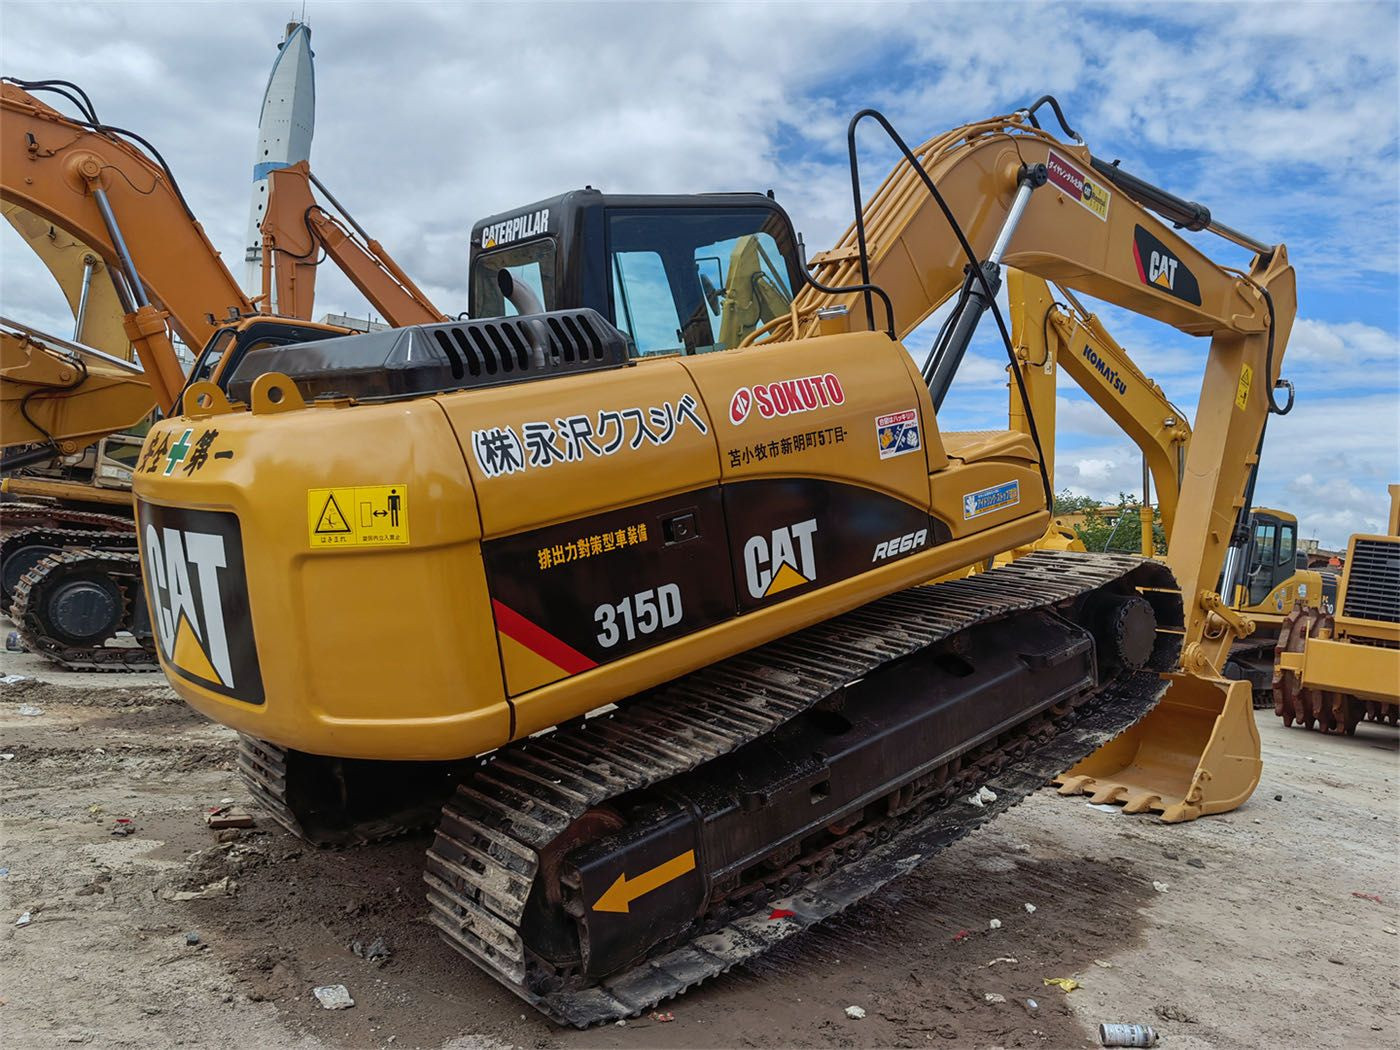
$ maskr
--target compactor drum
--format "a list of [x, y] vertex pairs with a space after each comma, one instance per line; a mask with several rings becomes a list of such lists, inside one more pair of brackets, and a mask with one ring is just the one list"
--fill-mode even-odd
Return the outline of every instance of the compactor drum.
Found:
[[[156, 425], [147, 450], [174, 439], [205, 450], [199, 469], [171, 474], [151, 454], [136, 471], [138, 542], [160, 663], [187, 702], [245, 735], [239, 764], [261, 802], [298, 836], [349, 845], [438, 821], [425, 872], [432, 920], [457, 950], [554, 1019], [581, 1025], [634, 1014], [848, 906], [1117, 739], [1117, 760], [1079, 778], [1174, 821], [1235, 807], [1252, 791], [1260, 768], [1246, 685], [1220, 677], [1234, 628], [1198, 581], [1216, 579], [1245, 464], [1205, 461], [1212, 440], [1254, 446], [1265, 408], [1236, 389], [1241, 365], [1271, 382], [1276, 368], [1255, 278], [1222, 277], [1125, 196], [1063, 197], [1082, 166], [1023, 114], [925, 145], [919, 170], [962, 187], [955, 214], [978, 212], [975, 243], [938, 247], [924, 205], [897, 211], [916, 231], [824, 254], [872, 269], [871, 280], [807, 280], [787, 215], [761, 195], [617, 200], [587, 190], [489, 220], [474, 231], [472, 319], [248, 352], [225, 385], [192, 383], [179, 416]], [[1210, 509], [1167, 565], [1134, 557], [1041, 550], [1002, 568], [938, 583], [1045, 534], [1049, 489], [1034, 431], [941, 432], [934, 411], [944, 392], [895, 337], [894, 303], [919, 316], [908, 295], [952, 296], [965, 247], [985, 292], [962, 297], [996, 312], [986, 281], [1020, 224], [1030, 232], [1020, 265], [1051, 258], [1046, 240], [1092, 253], [1084, 284], [1200, 334], [1222, 330], [1210, 353], [1229, 390], [1207, 381], [1201, 411], [1213, 414], [1182, 504]], [[1280, 352], [1292, 314], [1292, 270], [1275, 247], [1254, 268], [1277, 302]], [[1138, 277], [1134, 243], [1182, 255], [1181, 296]], [[878, 285], [888, 252], [931, 269], [892, 296]], [[949, 326], [965, 344], [973, 321]]]
[[1282, 621], [1276, 646], [1273, 679], [1274, 709], [1286, 726], [1297, 725], [1327, 733], [1352, 735], [1362, 720], [1400, 725], [1400, 485], [1390, 485], [1389, 527], [1386, 534], [1354, 535], [1349, 540], [1335, 613], [1296, 608]]

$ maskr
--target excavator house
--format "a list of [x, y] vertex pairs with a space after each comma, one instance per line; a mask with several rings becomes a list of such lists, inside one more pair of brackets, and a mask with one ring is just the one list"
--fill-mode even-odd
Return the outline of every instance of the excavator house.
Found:
[[[469, 318], [247, 352], [223, 386], [192, 382], [179, 413], [153, 427], [134, 478], [141, 559], [162, 667], [189, 704], [243, 734], [240, 766], [261, 803], [309, 841], [350, 845], [437, 823], [425, 873], [432, 922], [463, 955], [557, 1022], [584, 1025], [634, 1015], [846, 908], [1074, 766], [1074, 787], [1179, 821], [1236, 807], [1257, 784], [1260, 758], [1247, 684], [1222, 677], [1231, 641], [1250, 625], [1213, 595], [1285, 349], [1296, 297], [1285, 250], [1240, 235], [1190, 204], [1095, 158], [1060, 117], [1064, 140], [1036, 120], [1037, 107], [959, 128], [910, 151], [877, 113], [852, 122], [853, 197], [860, 202], [854, 126], [870, 118], [886, 128], [906, 158], [866, 202], [840, 244], [806, 262], [787, 214], [763, 194], [636, 198], [582, 190], [481, 221], [473, 232]], [[936, 417], [980, 317], [992, 312], [1003, 265], [1043, 277], [1203, 337], [1204, 380], [1168, 560], [1039, 550], [993, 571], [967, 572], [1046, 533], [1050, 493], [1035, 430], [944, 431]], [[1168, 223], [1215, 232], [1253, 253], [1246, 270], [1215, 263]], [[923, 367], [900, 340], [949, 299], [955, 308]]]

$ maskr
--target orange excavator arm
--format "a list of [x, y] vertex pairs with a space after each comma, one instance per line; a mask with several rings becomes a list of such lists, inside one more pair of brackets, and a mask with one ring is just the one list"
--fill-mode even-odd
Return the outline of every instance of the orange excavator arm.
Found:
[[[376, 240], [370, 238], [311, 172], [306, 161], [271, 172], [268, 208], [263, 223], [263, 309], [275, 308], [278, 315], [309, 320], [312, 309], [319, 252], [324, 251], [392, 327], [449, 321], [428, 299]], [[352, 231], [317, 202], [313, 193], [313, 183], [345, 219]]]
[[125, 330], [137, 353], [157, 404], [168, 411], [184, 384], [184, 374], [170, 340], [167, 325], [190, 347], [203, 347], [219, 322], [254, 311], [190, 210], [166, 168], [102, 125], [65, 116], [12, 83], [0, 84], [0, 197], [62, 230], [98, 253], [115, 278], [125, 314]]

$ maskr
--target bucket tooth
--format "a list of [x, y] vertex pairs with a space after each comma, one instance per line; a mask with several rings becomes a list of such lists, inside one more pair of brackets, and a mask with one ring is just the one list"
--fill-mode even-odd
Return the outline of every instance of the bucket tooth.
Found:
[[1058, 793], [1063, 796], [1083, 794], [1091, 790], [1094, 782], [1094, 778], [1082, 775], [1072, 776], [1066, 774], [1057, 778], [1055, 782], [1058, 786]]
[[1091, 796], [1090, 803], [1096, 805], [1111, 804], [1123, 801], [1123, 797], [1129, 790], [1125, 785], [1116, 783], [1109, 783], [1098, 787]]
[[1127, 814], [1136, 814], [1164, 808], [1160, 794], [1149, 792], [1141, 792], [1126, 799], [1123, 812]]

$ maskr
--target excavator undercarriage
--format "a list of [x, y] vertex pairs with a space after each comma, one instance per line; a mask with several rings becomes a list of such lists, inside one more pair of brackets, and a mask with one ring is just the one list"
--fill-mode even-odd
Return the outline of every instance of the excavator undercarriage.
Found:
[[[1182, 609], [1167, 568], [1134, 557], [1045, 551], [980, 576], [905, 591], [621, 702], [615, 708], [500, 749], [479, 763], [419, 767], [426, 799], [445, 802], [425, 873], [432, 921], [458, 950], [555, 1020], [580, 1026], [634, 1015], [844, 909], [992, 818], [1143, 717], [1167, 689], [1161, 674], [1177, 663]], [[383, 762], [339, 766], [369, 783], [395, 782], [395, 801], [386, 803], [363, 788], [347, 787], [340, 802], [373, 801], [374, 811], [346, 812], [315, 790], [288, 791], [298, 762], [317, 761], [244, 737], [239, 766], [257, 797], [289, 830], [313, 841], [342, 844], [384, 837], [421, 821], [431, 805], [411, 806]]]

